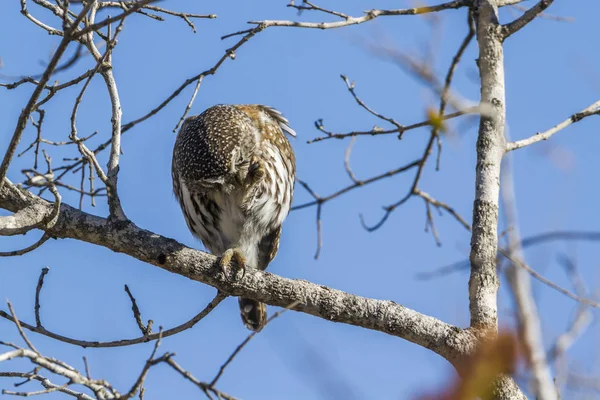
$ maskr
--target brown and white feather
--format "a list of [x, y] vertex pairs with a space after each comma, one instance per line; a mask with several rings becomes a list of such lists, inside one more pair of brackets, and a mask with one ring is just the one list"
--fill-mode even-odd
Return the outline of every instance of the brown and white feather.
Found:
[[[274, 258], [278, 250], [282, 224], [289, 212], [293, 196], [295, 176], [295, 156], [285, 133], [295, 136], [294, 130], [290, 128], [288, 120], [278, 111], [270, 107], [259, 105], [217, 105], [208, 109], [201, 114], [187, 118], [178, 133], [173, 153], [172, 171], [173, 189], [179, 202], [189, 229], [215, 256], [222, 256], [225, 251], [232, 248], [239, 248], [247, 261], [247, 267], [264, 270]], [[249, 329], [260, 330], [266, 321], [266, 306], [251, 299], [240, 298], [240, 308], [243, 321]], [[248, 178], [260, 166], [264, 169], [264, 175], [258, 182]]]

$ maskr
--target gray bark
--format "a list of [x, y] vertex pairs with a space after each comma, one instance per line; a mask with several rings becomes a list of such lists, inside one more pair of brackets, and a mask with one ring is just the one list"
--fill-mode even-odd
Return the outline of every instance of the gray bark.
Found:
[[[481, 102], [488, 111], [481, 116], [476, 148], [477, 154], [475, 198], [474, 202], [470, 260], [471, 264], [471, 271], [469, 283], [469, 291], [471, 326], [476, 334], [484, 337], [496, 334], [498, 329], [497, 294], [499, 284], [496, 266], [498, 243], [498, 222], [501, 163], [506, 145], [504, 133], [506, 112], [505, 107], [504, 63], [501, 27], [498, 20], [499, 0], [475, 0], [474, 4], [479, 52], [478, 64], [481, 82]], [[498, 400], [520, 400], [527, 398], [509, 375], [497, 379], [494, 396]]]
[[499, 285], [496, 270], [498, 211], [500, 180], [500, 166], [505, 147], [504, 129], [505, 119], [505, 95], [502, 39], [498, 22], [498, 10], [495, 0], [479, 0], [477, 11], [477, 36], [479, 47], [479, 58], [478, 63], [481, 80], [481, 101], [491, 111], [481, 116], [477, 144], [476, 189], [473, 213], [473, 229], [470, 254], [471, 268], [469, 287], [471, 326], [487, 331], [491, 330], [496, 331], [498, 322], [497, 309], [497, 290]]
[[[212, 286], [230, 295], [246, 297], [275, 306], [286, 307], [295, 302], [299, 303], [292, 309], [331, 321], [345, 323], [397, 336], [432, 350], [455, 365], [467, 355], [472, 354], [477, 341], [474, 335], [468, 330], [464, 330], [390, 301], [366, 298], [302, 280], [292, 280], [254, 269], [246, 269], [245, 273], [227, 277], [222, 273], [214, 256], [185, 246], [174, 240], [140, 228], [130, 221], [111, 220], [88, 214], [67, 205], [62, 205], [59, 216], [53, 226], [44, 230], [54, 238], [70, 238], [102, 246], [172, 272]], [[0, 208], [15, 212], [26, 209], [28, 213], [37, 213], [37, 220], [43, 220], [52, 214], [53, 205], [27, 191], [21, 190], [7, 180], [0, 191]]]

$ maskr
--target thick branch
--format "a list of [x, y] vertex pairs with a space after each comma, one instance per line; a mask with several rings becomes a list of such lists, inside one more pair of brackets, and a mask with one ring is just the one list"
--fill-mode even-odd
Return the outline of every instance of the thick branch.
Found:
[[[184, 246], [176, 241], [140, 228], [129, 221], [112, 221], [85, 213], [67, 205], [62, 205], [57, 223], [46, 232], [57, 238], [71, 238], [102, 246], [191, 279], [208, 284], [230, 295], [247, 297], [272, 305], [285, 307], [294, 302], [298, 304], [293, 309], [331, 321], [345, 323], [397, 336], [432, 350], [451, 362], [455, 362], [472, 351], [475, 341], [471, 333], [390, 301], [370, 299], [305, 281], [289, 279], [254, 269], [248, 269], [243, 277], [225, 277], [219, 270], [216, 257]], [[51, 209], [52, 204], [5, 181], [4, 187], [0, 193], [0, 208], [16, 211], [19, 207], [30, 206]]]

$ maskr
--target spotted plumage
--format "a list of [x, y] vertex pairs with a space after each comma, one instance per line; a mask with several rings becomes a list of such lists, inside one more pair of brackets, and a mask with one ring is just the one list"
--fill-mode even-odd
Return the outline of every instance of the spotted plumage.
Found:
[[[185, 120], [178, 134], [173, 152], [172, 173], [174, 192], [179, 202], [189, 229], [200, 240], [211, 253], [222, 258], [222, 262], [226, 264], [233, 259], [243, 262], [246, 267], [265, 269], [275, 256], [278, 250], [282, 224], [290, 209], [293, 195], [295, 172], [295, 156], [285, 133], [295, 136], [295, 132], [290, 128], [288, 120], [277, 110], [263, 105], [216, 105], [199, 115], [190, 117]], [[250, 299], [240, 298], [239, 303], [243, 322], [250, 330], [261, 330], [266, 321], [266, 305]]]

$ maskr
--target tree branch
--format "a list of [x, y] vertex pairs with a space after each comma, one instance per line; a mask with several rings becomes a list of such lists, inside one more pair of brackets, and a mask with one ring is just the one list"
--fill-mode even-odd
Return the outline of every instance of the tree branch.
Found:
[[[67, 337], [48, 330], [41, 324], [32, 325], [20, 320], [19, 322], [22, 327], [28, 330], [51, 338], [62, 342], [86, 348], [103, 348], [122, 347], [157, 340], [159, 337], [159, 333], [152, 333], [135, 338], [110, 341], [103, 342], [99, 341], [88, 341]], [[207, 305], [202, 311], [186, 322], [177, 326], [162, 332], [162, 337], [172, 336], [190, 328], [194, 326], [216, 308], [227, 296], [219, 292]], [[0, 309], [0, 317], [4, 318], [8, 320], [13, 320], [10, 314]], [[38, 316], [36, 312], [36, 320]]]
[[[476, 343], [471, 333], [390, 301], [379, 300], [362, 297], [306, 281], [289, 279], [254, 269], [247, 270], [244, 277], [233, 281], [221, 273], [215, 256], [186, 247], [174, 240], [140, 228], [130, 221], [113, 221], [85, 213], [67, 205], [62, 205], [60, 214], [55, 225], [47, 231], [55, 238], [71, 238], [102, 246], [191, 279], [208, 284], [229, 295], [246, 297], [275, 306], [285, 307], [294, 302], [299, 303], [293, 309], [331, 321], [345, 323], [397, 336], [430, 349], [453, 363], [472, 350]], [[0, 207], [15, 212], [19, 207], [34, 206], [50, 210], [52, 204], [26, 191], [17, 188], [7, 180], [0, 193]]]
[[540, 0], [537, 4], [525, 12], [522, 16], [510, 23], [502, 26], [502, 30], [503, 40], [507, 38], [511, 35], [515, 33], [527, 25], [547, 8], [555, 1], [553, 0]]
[[[16, 127], [0, 167], [0, 189], [2, 188], [7, 171], [21, 138], [22, 134], [26, 127], [29, 117], [34, 110], [37, 100], [41, 94], [57, 66], [60, 59], [70, 43], [73, 40], [71, 31], [67, 32], [61, 41], [35, 89], [27, 103], [23, 109], [18, 119]], [[78, 24], [96, 1], [89, 1], [77, 17], [76, 21]]]
[[[515, 300], [522, 341], [529, 365], [532, 371], [534, 385], [534, 392], [537, 398], [545, 400], [557, 400], [557, 393], [554, 387], [552, 376], [547, 362], [541, 329], [541, 323], [531, 288], [531, 278], [527, 271], [512, 263], [507, 272], [508, 280]], [[502, 178], [502, 203], [508, 231], [508, 252], [512, 257], [522, 260], [526, 260], [521, 245], [521, 238], [518, 223], [517, 211], [510, 160], [506, 158]]]
[[[449, 2], [431, 6], [427, 6], [404, 9], [388, 10], [380, 10], [376, 9], [365, 11], [364, 15], [360, 17], [353, 17], [337, 13], [343, 20], [332, 22], [303, 22], [279, 20], [249, 21], [249, 24], [259, 25], [265, 28], [277, 26], [280, 27], [290, 27], [316, 29], [331, 29], [360, 24], [367, 22], [381, 16], [418, 15], [450, 9], [456, 9], [467, 6], [470, 0], [455, 0]], [[334, 12], [317, 7], [313, 7], [312, 10], [324, 12], [328, 14], [334, 14]]]
[[572, 115], [568, 118], [547, 131], [539, 133], [539, 132], [528, 138], [508, 143], [506, 146], [506, 152], [508, 152], [525, 147], [538, 142], [549, 139], [551, 136], [572, 124], [580, 121], [583, 119], [593, 115], [600, 115], [600, 101], [597, 101], [582, 111]]

